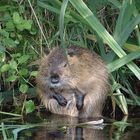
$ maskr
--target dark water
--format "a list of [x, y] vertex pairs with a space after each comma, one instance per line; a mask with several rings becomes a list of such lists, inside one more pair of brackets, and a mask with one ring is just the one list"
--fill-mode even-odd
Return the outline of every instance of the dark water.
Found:
[[[125, 118], [121, 119], [118, 121], [114, 121], [106, 119], [104, 123], [99, 125], [92, 125], [94, 124], [86, 125], [78, 125], [84, 122], [90, 121], [92, 120], [79, 120], [76, 118], [66, 117], [54, 115], [42, 117], [36, 117], [32, 115], [24, 120], [13, 120], [11, 119], [8, 123], [4, 121], [4, 126], [6, 131], [7, 137], [12, 139], [16, 138], [15, 133], [17, 130], [17, 139], [20, 140], [139, 140], [140, 138], [140, 118], [133, 118], [129, 119]], [[15, 128], [7, 129], [9, 127], [5, 124], [9, 124], [12, 126], [16, 125]], [[19, 129], [25, 126], [24, 125], [28, 125], [30, 126], [22, 130]], [[3, 132], [1, 132], [1, 139], [3, 139]], [[16, 126], [17, 124], [21, 124], [18, 126]], [[16, 131], [12, 130], [16, 129]]]

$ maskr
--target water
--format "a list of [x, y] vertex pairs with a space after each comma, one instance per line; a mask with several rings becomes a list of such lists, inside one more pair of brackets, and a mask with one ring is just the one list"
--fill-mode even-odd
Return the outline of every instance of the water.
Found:
[[[22, 140], [136, 140], [140, 139], [140, 118], [123, 118], [122, 120], [118, 121], [114, 121], [106, 119], [104, 123], [99, 125], [92, 125], [94, 124], [86, 125], [78, 125], [84, 122], [90, 121], [92, 120], [79, 120], [76, 118], [66, 117], [54, 115], [39, 117], [33, 116], [35, 115], [29, 115], [28, 118], [20, 120], [16, 120], [12, 119], [5, 121], [3, 125], [7, 138]], [[3, 139], [4, 131], [1, 130], [1, 139]], [[11, 128], [7, 128], [10, 127], [11, 125]]]

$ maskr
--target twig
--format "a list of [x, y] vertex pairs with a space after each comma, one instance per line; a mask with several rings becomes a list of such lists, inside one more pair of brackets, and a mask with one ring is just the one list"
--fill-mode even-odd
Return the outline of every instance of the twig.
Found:
[[43, 37], [47, 45], [49, 52], [50, 50], [49, 43], [48, 42], [43, 31], [38, 19], [36, 14], [34, 10], [30, 1], [31, 0], [28, 0], [28, 2], [34, 15], [40, 30], [42, 35], [43, 35]]
[[18, 117], [22, 117], [22, 115], [18, 114], [11, 113], [0, 111], [0, 114], [13, 116]]

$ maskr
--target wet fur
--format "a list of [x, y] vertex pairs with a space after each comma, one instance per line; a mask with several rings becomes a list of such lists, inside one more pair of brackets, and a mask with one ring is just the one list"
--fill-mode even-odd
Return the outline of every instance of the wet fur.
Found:
[[[108, 78], [108, 74], [106, 66], [102, 60], [97, 54], [86, 49], [75, 46], [71, 46], [66, 50], [66, 54], [63, 49], [59, 48], [54, 48], [47, 57], [44, 57], [41, 62], [37, 79], [37, 91], [47, 109], [53, 113], [67, 115], [84, 118], [101, 116], [102, 111], [109, 87]], [[52, 92], [52, 86], [49, 80], [50, 75], [52, 71], [58, 73], [60, 77], [61, 81], [60, 85], [54, 87]], [[58, 95], [59, 97], [56, 96]]]

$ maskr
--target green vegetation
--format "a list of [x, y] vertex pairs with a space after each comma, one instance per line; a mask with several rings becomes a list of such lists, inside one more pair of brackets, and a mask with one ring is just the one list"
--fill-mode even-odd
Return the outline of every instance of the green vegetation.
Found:
[[[83, 47], [87, 47], [97, 52], [106, 61], [111, 77], [112, 91], [109, 95], [112, 100], [113, 111], [115, 111], [116, 103], [124, 114], [128, 114], [128, 105], [140, 105], [140, 98], [133, 83], [134, 80], [136, 85], [140, 79], [140, 70], [139, 66], [140, 50], [140, 34], [139, 30], [140, 18], [140, 4], [139, 0], [83, 0], [39, 0], [1, 0], [0, 3], [0, 92], [1, 114], [8, 114], [4, 108], [5, 104], [14, 107], [14, 108], [9, 115], [15, 115], [32, 112], [37, 106], [34, 102], [34, 100], [30, 98], [35, 96], [35, 78], [37, 74], [37, 67], [38, 69], [37, 61], [54, 46], [60, 45], [64, 47], [70, 44], [74, 44]], [[7, 104], [12, 100], [12, 104]]]

